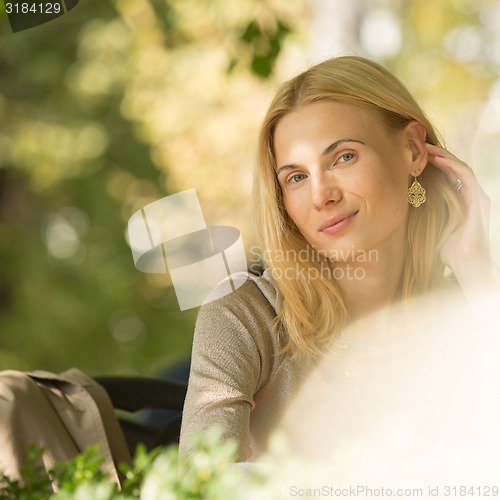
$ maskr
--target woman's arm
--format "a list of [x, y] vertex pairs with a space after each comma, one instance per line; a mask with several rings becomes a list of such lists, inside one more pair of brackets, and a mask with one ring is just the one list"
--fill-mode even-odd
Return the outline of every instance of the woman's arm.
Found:
[[457, 192], [457, 196], [461, 201], [465, 209], [465, 221], [450, 237], [441, 248], [441, 259], [453, 272], [467, 299], [474, 313], [478, 316], [484, 315], [485, 300], [491, 300], [496, 303], [495, 312], [499, 313], [500, 272], [491, 255], [489, 236], [489, 223], [490, 201], [488, 197], [477, 180], [471, 168], [448, 151], [438, 146], [427, 144], [430, 162], [445, 173]]
[[273, 355], [272, 336], [272, 322], [275, 315], [274, 310], [254, 282], [250, 280], [235, 291], [202, 307], [198, 316], [193, 343], [191, 371], [183, 415], [180, 443], [180, 454], [189, 455], [191, 436], [197, 431], [216, 425], [223, 427], [223, 437], [236, 439], [239, 444], [239, 460], [249, 460], [252, 455], [250, 432], [250, 414], [255, 406], [254, 395], [267, 380], [270, 374]]

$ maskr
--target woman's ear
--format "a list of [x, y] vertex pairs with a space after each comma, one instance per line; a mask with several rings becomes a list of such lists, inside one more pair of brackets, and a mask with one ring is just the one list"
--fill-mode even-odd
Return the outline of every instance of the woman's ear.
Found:
[[406, 145], [410, 153], [410, 175], [419, 176], [426, 166], [428, 161], [428, 152], [425, 146], [427, 135], [425, 127], [419, 122], [413, 119], [405, 128], [405, 137]]

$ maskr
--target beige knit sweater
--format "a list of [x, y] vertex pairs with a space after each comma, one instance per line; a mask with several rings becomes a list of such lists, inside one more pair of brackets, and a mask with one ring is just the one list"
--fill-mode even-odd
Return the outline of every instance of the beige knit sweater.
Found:
[[240, 461], [253, 460], [264, 450], [271, 431], [302, 382], [307, 371], [303, 363], [293, 360], [289, 354], [278, 354], [287, 340], [273, 331], [273, 323], [279, 303], [279, 293], [270, 276], [266, 273], [261, 277], [239, 274], [237, 279], [245, 282], [233, 291], [229, 279], [218, 286], [209, 302], [201, 307], [196, 324], [192, 354], [192, 364], [187, 395], [184, 408], [180, 442], [180, 454], [189, 454], [192, 432], [218, 424], [224, 428], [224, 437], [236, 439], [239, 443]]

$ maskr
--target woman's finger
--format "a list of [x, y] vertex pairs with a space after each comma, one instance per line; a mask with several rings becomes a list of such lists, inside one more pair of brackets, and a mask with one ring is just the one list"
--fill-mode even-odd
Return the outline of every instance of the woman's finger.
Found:
[[445, 149], [434, 145], [426, 144], [429, 155], [429, 162], [434, 166], [444, 172], [451, 184], [458, 193], [462, 194], [467, 198], [467, 202], [472, 202], [475, 196], [482, 196], [484, 193], [478, 182], [472, 169], [464, 162]]

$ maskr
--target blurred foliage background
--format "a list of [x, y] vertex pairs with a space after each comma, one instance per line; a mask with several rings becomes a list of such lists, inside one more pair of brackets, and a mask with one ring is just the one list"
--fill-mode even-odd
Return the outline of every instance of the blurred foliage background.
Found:
[[354, 52], [378, 60], [398, 75], [413, 92], [443, 134], [449, 148], [475, 168], [493, 201], [492, 237], [498, 253], [500, 180], [498, 169], [500, 119], [500, 2], [491, 0], [372, 0], [231, 0], [81, 0], [74, 9], [58, 19], [31, 29], [12, 33], [4, 10], [0, 15], [0, 369], [45, 369], [58, 371], [74, 365], [91, 373], [154, 373], [189, 353], [196, 310], [180, 312], [168, 275], [142, 274], [135, 269], [125, 233], [128, 218], [144, 205], [172, 193], [195, 187], [208, 224], [238, 226], [249, 248], [252, 241], [247, 212], [258, 128], [277, 83], [327, 57]]

